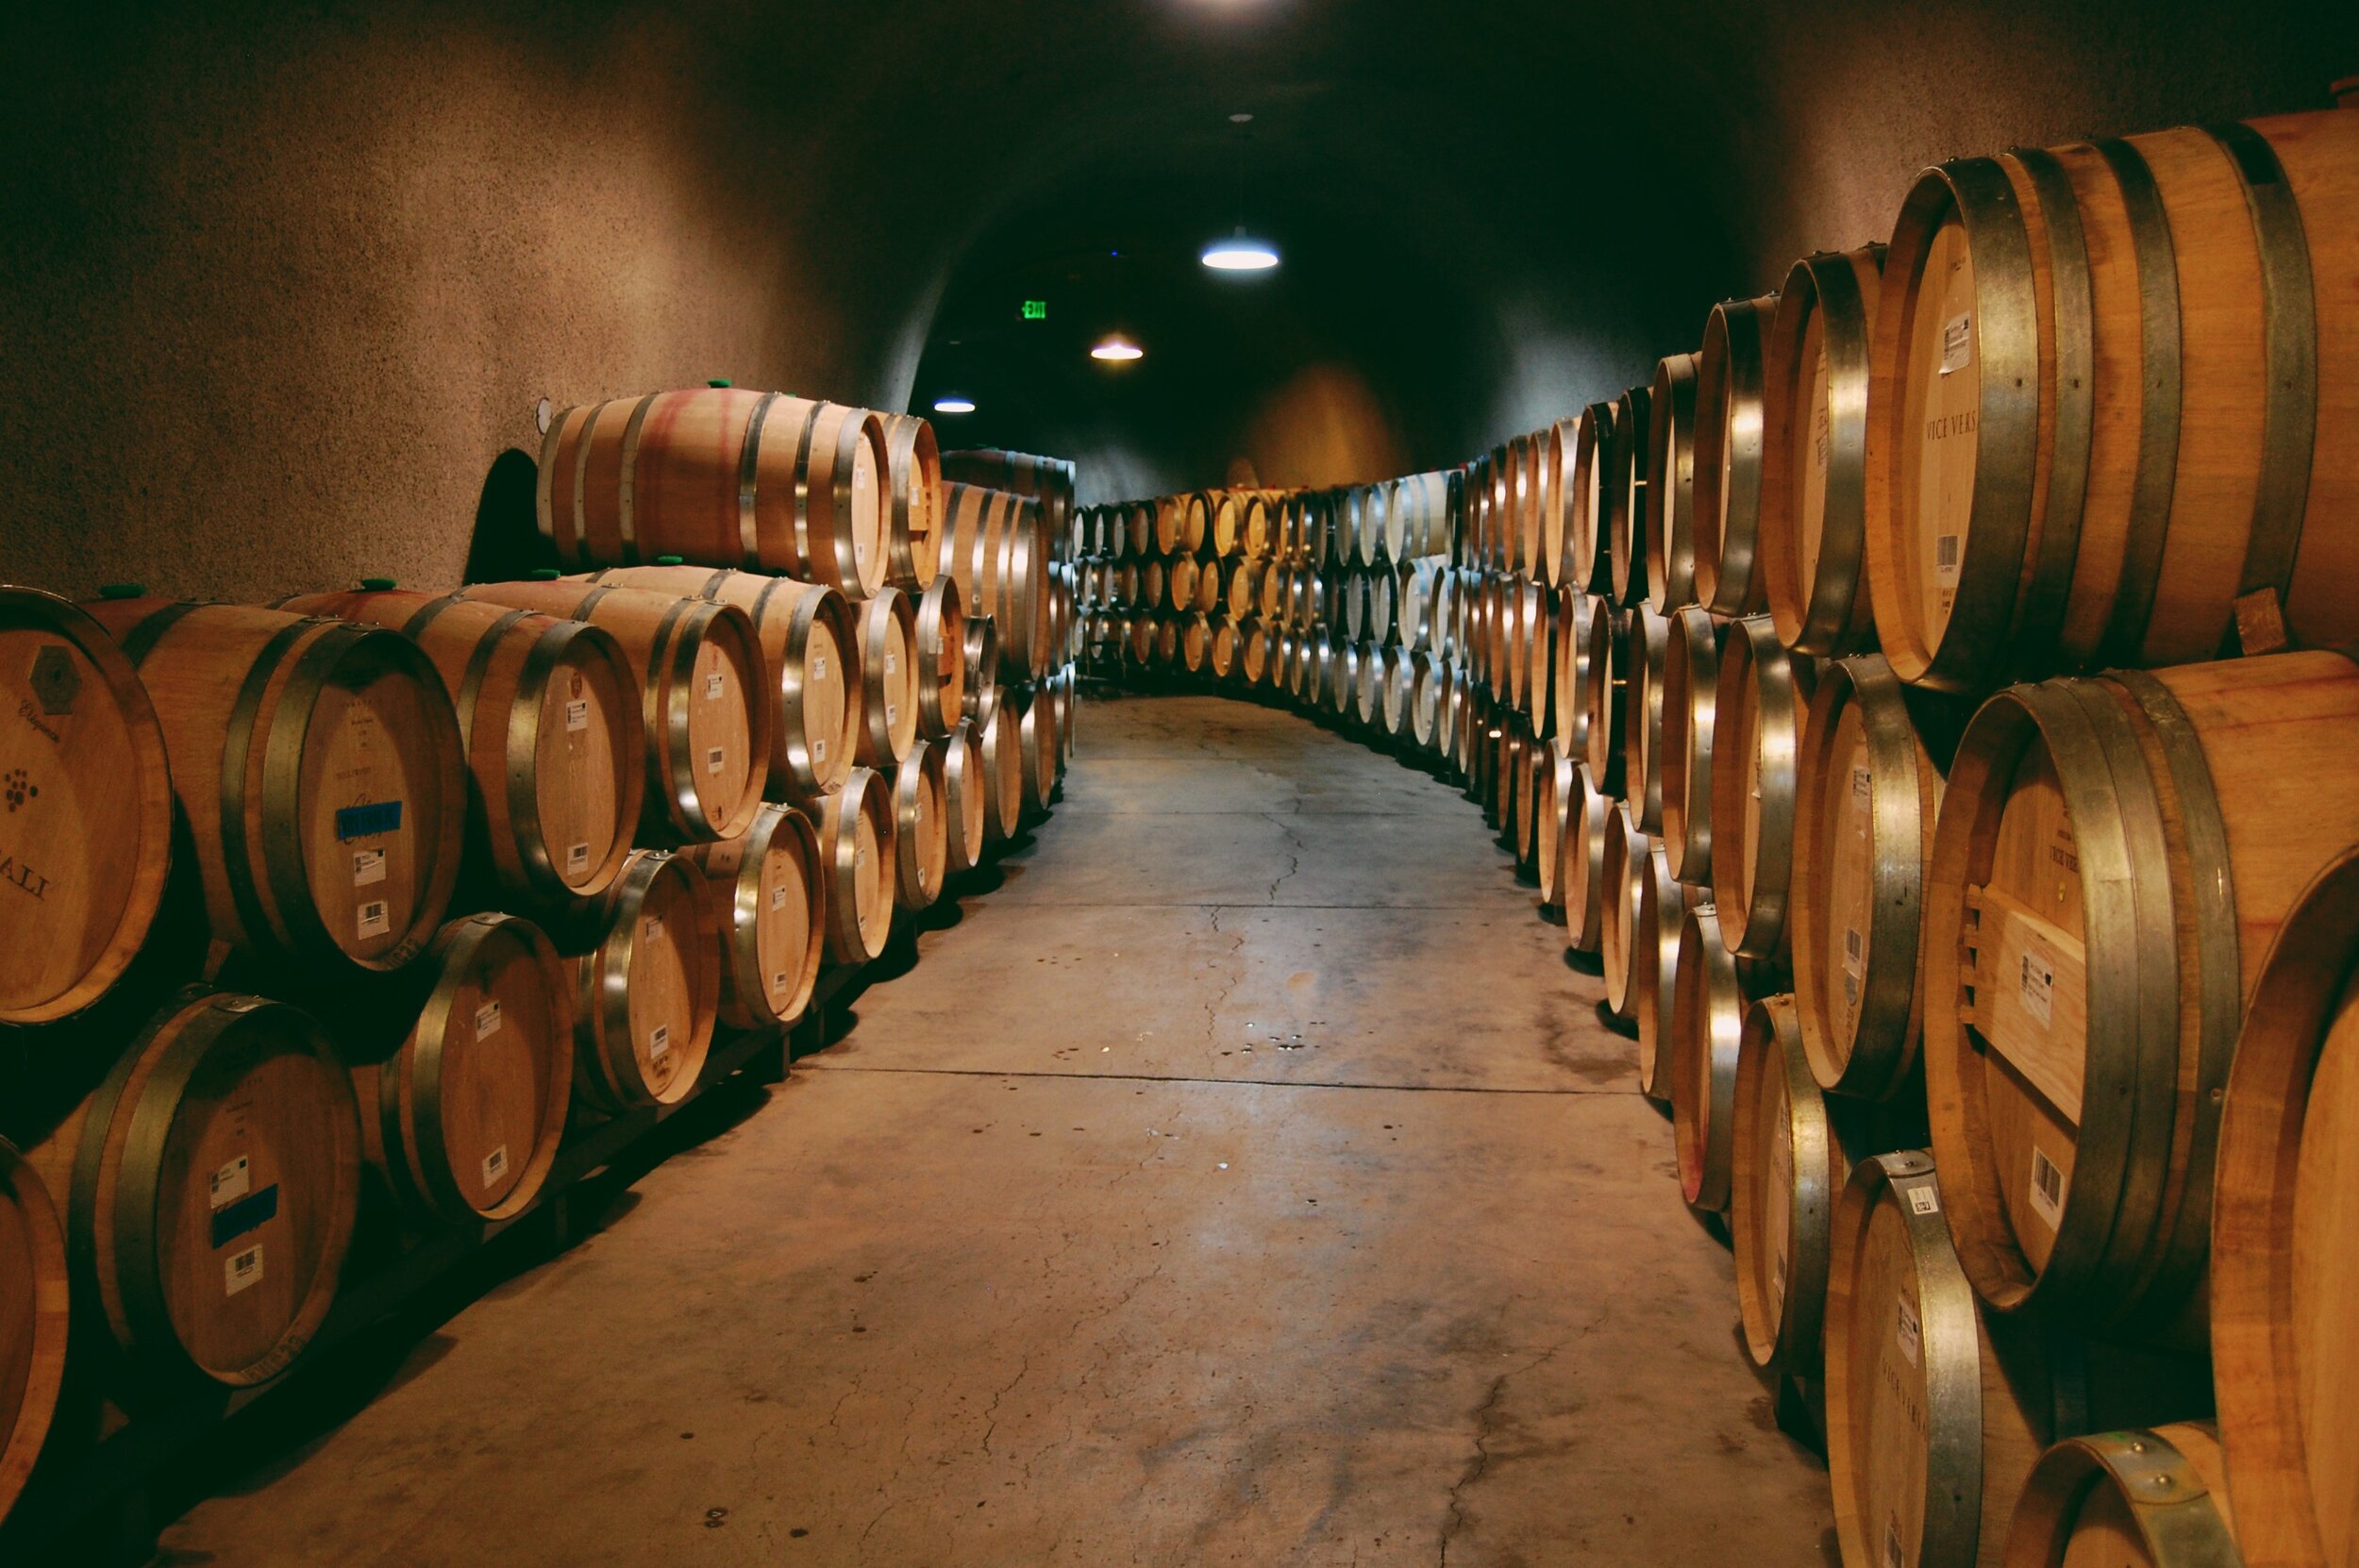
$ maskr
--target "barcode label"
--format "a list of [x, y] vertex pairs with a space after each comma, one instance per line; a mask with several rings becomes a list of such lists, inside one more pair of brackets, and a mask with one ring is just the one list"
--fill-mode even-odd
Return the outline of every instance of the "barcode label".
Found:
[[591, 704], [585, 699], [567, 702], [565, 712], [566, 726], [569, 732], [577, 732], [588, 729]]
[[493, 1187], [507, 1174], [509, 1167], [508, 1151], [504, 1145], [495, 1148], [484, 1159], [482, 1169], [482, 1185], [487, 1190]]
[[666, 927], [663, 920], [661, 916], [649, 915], [645, 920], [643, 931], [644, 939], [651, 942], [660, 940], [664, 936]]
[[1940, 1205], [1936, 1190], [1928, 1184], [1908, 1188], [1907, 1194], [1912, 1211], [1918, 1215], [1930, 1215], [1939, 1212]]
[[387, 876], [385, 852], [379, 848], [354, 851], [352, 858], [353, 876], [356, 888], [383, 881]]
[[248, 1157], [242, 1156], [215, 1171], [210, 1181], [210, 1208], [217, 1210], [245, 1195], [250, 1189], [250, 1164]]
[[651, 1060], [660, 1062], [669, 1055], [671, 1048], [668, 1025], [659, 1025], [651, 1032], [649, 1039], [649, 1056]]
[[390, 918], [389, 906], [384, 900], [364, 903], [358, 911], [358, 934], [361, 939], [390, 934]]
[[225, 1259], [225, 1275], [226, 1295], [234, 1296], [260, 1282], [264, 1274], [263, 1246], [259, 1243], [251, 1247]]
[[2032, 1152], [2032, 1174], [2029, 1196], [2033, 1209], [2052, 1228], [2060, 1228], [2065, 1180], [2060, 1169], [2042, 1149], [2034, 1146]]
[[1872, 803], [1873, 784], [1871, 772], [1868, 768], [1855, 766], [1852, 770], [1851, 790], [1854, 800], [1864, 806]]
[[781, 971], [775, 974], [770, 987], [774, 993], [784, 993], [790, 990], [790, 973]]
[[888, 729], [897, 724], [897, 705], [890, 702], [885, 705], [885, 712]]
[[708, 750], [707, 760], [709, 774], [717, 774], [722, 771], [726, 757], [725, 748], [715, 747]]
[[590, 866], [590, 851], [587, 842], [571, 845], [567, 852], [566, 864], [569, 875], [587, 873]]
[[1847, 928], [1845, 935], [1844, 968], [1847, 975], [1858, 976], [1864, 966], [1864, 938], [1861, 932], [1855, 928]]
[[2044, 1028], [2051, 1027], [2054, 981], [2054, 961], [2038, 943], [2027, 939], [2019, 968], [2019, 997], [2024, 1009]]
[[814, 655], [811, 662], [811, 675], [812, 678], [822, 680], [827, 679], [828, 667], [827, 657], [823, 654]]
[[477, 1009], [475, 1015], [475, 1036], [477, 1041], [485, 1040], [499, 1030], [502, 1025], [502, 1006], [496, 999], [485, 1002]]
[[787, 889], [782, 886], [771, 889], [769, 906], [772, 911], [781, 910], [786, 907], [787, 897]]
[[1973, 335], [1971, 312], [1965, 312], [1944, 324], [1942, 335], [1942, 359], [1940, 375], [1947, 376], [1968, 366], [1973, 360]]
[[1959, 579], [1960, 538], [1957, 534], [1941, 534], [1935, 540], [1935, 561], [1937, 581], [1945, 587], [1954, 586]]
[[884, 656], [884, 670], [888, 676], [897, 673], [897, 653], [889, 649]]
[[1921, 1326], [1915, 1304], [1904, 1297], [1898, 1301], [1896, 1316], [1896, 1341], [1911, 1366], [1917, 1365], [1921, 1353]]
[[718, 700], [723, 696], [726, 690], [724, 676], [717, 672], [707, 676], [705, 682], [705, 696], [707, 700]]
[[811, 742], [814, 760], [823, 763], [827, 760], [828, 742], [825, 737], [816, 737]]

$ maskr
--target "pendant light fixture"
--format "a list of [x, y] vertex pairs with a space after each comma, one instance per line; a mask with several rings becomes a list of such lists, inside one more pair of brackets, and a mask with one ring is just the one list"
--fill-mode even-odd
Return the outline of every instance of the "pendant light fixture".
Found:
[[1253, 118], [1249, 112], [1230, 114], [1230, 121], [1238, 127], [1237, 176], [1239, 222], [1230, 237], [1213, 241], [1201, 251], [1199, 259], [1203, 267], [1216, 272], [1251, 273], [1267, 271], [1276, 268], [1281, 259], [1275, 246], [1267, 242], [1248, 236], [1244, 220], [1246, 143], [1251, 136], [1246, 128]]
[[1144, 350], [1119, 332], [1110, 334], [1091, 348], [1090, 357], [1100, 361], [1120, 362], [1133, 361], [1143, 358]]

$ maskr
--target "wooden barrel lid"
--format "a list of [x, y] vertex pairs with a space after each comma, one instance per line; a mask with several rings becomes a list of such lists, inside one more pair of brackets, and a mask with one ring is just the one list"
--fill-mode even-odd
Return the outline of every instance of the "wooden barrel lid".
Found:
[[1746, 995], [1722, 937], [1715, 909], [1707, 905], [1684, 910], [1678, 942], [1667, 1042], [1667, 1089], [1673, 1110], [1675, 1154], [1683, 1195], [1691, 1207], [1717, 1214], [1729, 1207], [1737, 1057], [1746, 1020]]
[[1730, 1217], [1742, 1333], [1753, 1364], [1804, 1378], [1818, 1374], [1821, 1349], [1820, 1327], [1833, 1208], [1848, 1174], [1848, 1161], [1802, 1050], [1791, 996], [1774, 996], [1754, 1003], [1746, 1010], [1732, 1103]]
[[79, 1010], [109, 990], [140, 950], [161, 900], [170, 864], [174, 796], [163, 732], [134, 666], [97, 622], [63, 599], [35, 590], [0, 587], [0, 701], [13, 720], [0, 729], [0, 909], [8, 909], [8, 940], [0, 945], [0, 1024], [46, 1023]]
[[606, 938], [583, 966], [586, 994], [577, 1002], [577, 1036], [593, 1045], [598, 1079], [622, 1105], [672, 1105], [688, 1097], [701, 1076], [714, 1025], [719, 987], [718, 955], [703, 942], [697, 909], [698, 888], [687, 866], [662, 852], [642, 851], [635, 855], [609, 902], [614, 920]]
[[949, 830], [945, 781], [945, 748], [942, 742], [920, 741], [895, 772], [893, 783], [895, 861], [895, 899], [900, 909], [914, 911], [929, 908], [940, 895], [947, 873]]
[[1765, 351], [1763, 458], [1757, 569], [1779, 638], [1793, 651], [1818, 656], [1842, 654], [1857, 646], [1871, 624], [1864, 559], [1866, 497], [1865, 454], [1872, 332], [1877, 314], [1884, 246], [1873, 244], [1850, 252], [1813, 256], [1794, 264], [1780, 293]]
[[2267, 1560], [2249, 1553], [2240, 1555], [2220, 1446], [2209, 1423], [2183, 1423], [2068, 1439], [2050, 1447], [2030, 1473], [2007, 1534], [2002, 1562], [2008, 1568], [2191, 1568]]
[[53, 1418], [64, 1373], [70, 1296], [66, 1245], [55, 1205], [38, 1173], [6, 1141], [0, 1141], [0, 1520], [8, 1515], [34, 1465]]

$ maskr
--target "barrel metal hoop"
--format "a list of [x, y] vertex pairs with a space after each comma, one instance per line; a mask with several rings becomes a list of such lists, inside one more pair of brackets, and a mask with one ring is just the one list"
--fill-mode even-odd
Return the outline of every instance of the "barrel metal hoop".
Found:
[[575, 456], [575, 469], [572, 504], [574, 532], [571, 551], [560, 545], [559, 558], [568, 565], [594, 566], [605, 564], [595, 559], [590, 545], [587, 503], [587, 478], [589, 462], [597, 425], [608, 410], [619, 406], [610, 400], [591, 405], [580, 433]]
[[[663, 741], [657, 752], [650, 754], [651, 782], [665, 791], [671, 820], [693, 836], [715, 826], [706, 820], [696, 791], [694, 766], [689, 726], [694, 664], [701, 639], [680, 624], [694, 611], [697, 619], [694, 630], [701, 633], [711, 619], [711, 605], [682, 598], [673, 603], [664, 613], [652, 639], [644, 677], [644, 705]], [[675, 678], [668, 685], [661, 679], [668, 656]]]
[[2040, 1458], [2026, 1481], [2010, 1537], [2009, 1557], [2028, 1560], [2059, 1544], [2069, 1528], [2068, 1511], [2077, 1510], [2093, 1488], [2111, 1482], [2117, 1490], [2150, 1560], [2182, 1568], [2237, 1568], [2243, 1560], [2206, 1484], [2186, 1457], [2165, 1438], [2152, 1430], [2129, 1430], [2078, 1437], [2057, 1443]]
[[639, 564], [635, 509], [637, 481], [636, 463], [644, 421], [653, 404], [662, 393], [648, 393], [637, 401], [627, 424], [622, 445], [618, 500], [618, 526], [624, 565]]
[[220, 769], [219, 826], [223, 842], [226, 882], [237, 919], [247, 940], [259, 942], [271, 934], [271, 926], [253, 887], [245, 818], [246, 790], [254, 727], [263, 695], [292, 644], [321, 623], [308, 619], [293, 622], [272, 636], [249, 668], [226, 722]]
[[1855, 269], [1843, 255], [1821, 255], [1802, 263], [1812, 287], [1828, 370], [1829, 449], [1825, 477], [1819, 548], [1813, 582], [1800, 586], [1806, 593], [1803, 625], [1797, 646], [1832, 652], [1841, 649], [1855, 620], [1864, 577], [1867, 482], [1868, 390], [1872, 375], [1872, 344], [1865, 302]]
[[758, 491], [761, 442], [766, 419], [778, 394], [765, 392], [761, 394], [751, 411], [740, 453], [737, 491], [738, 530], [741, 562], [746, 571], [760, 571], [765, 569], [761, 555], [758, 521]]
[[136, 625], [119, 640], [119, 646], [135, 668], [141, 666], [164, 635], [184, 617], [201, 609], [209, 608], [207, 603], [185, 601], [162, 606]]
[[2317, 301], [2304, 221], [2283, 166], [2267, 138], [2249, 124], [2236, 122], [2206, 128], [2236, 168], [2249, 209], [2260, 261], [2267, 374], [2258, 490], [2237, 594], [2271, 590], [2282, 603], [2293, 577], [2308, 503], [2317, 412]]
[[[400, 635], [413, 642], [418, 641], [430, 624], [454, 604], [467, 602], [460, 592], [454, 592], [436, 598], [417, 609], [399, 628]], [[462, 714], [461, 723], [462, 731], [468, 727]]]
[[536, 468], [536, 523], [538, 531], [543, 538], [556, 545], [553, 490], [557, 453], [561, 442], [567, 420], [576, 410], [569, 407], [553, 413], [546, 430], [543, 432]]
[[[1748, 303], [1721, 307], [1715, 313], [1723, 324], [1729, 413], [1718, 438], [1732, 488], [1720, 491], [1720, 517], [1700, 520], [1716, 542], [1714, 549], [1717, 572], [1712, 609], [1722, 614], [1740, 614], [1762, 595], [1755, 563], [1766, 430], [1764, 407], [1765, 378], [1763, 311]], [[1732, 592], [1740, 583], [1744, 592]]]
[[2156, 178], [2142, 155], [2127, 141], [2105, 140], [2093, 144], [2110, 167], [2126, 208], [2141, 301], [2141, 419], [2136, 473], [2121, 573], [2107, 624], [2097, 647], [2096, 661], [2109, 666], [2139, 663], [2162, 567], [2174, 499], [2183, 412], [2181, 308], [2174, 238]]
[[[65, 1225], [69, 1272], [75, 1297], [85, 1303], [103, 1303], [102, 1274], [120, 1251], [102, 1260], [97, 1245], [103, 1180], [113, 1126], [124, 1097], [158, 1034], [203, 1003], [183, 993], [145, 1021], [87, 1102], [72, 1170]], [[131, 1348], [110, 1342], [109, 1348], [120, 1356]]]
[[1924, 924], [1924, 883], [1920, 871], [1924, 780], [1919, 776], [1918, 751], [1902, 685], [1886, 661], [1871, 654], [1831, 665], [1829, 681], [1848, 689], [1859, 714], [1870, 769], [1870, 859], [1869, 973], [1864, 975], [1849, 1052], [1836, 1086], [1841, 1092], [1882, 1099], [1894, 1093], [1914, 1064], [1917, 1051], [1910, 1026], [1916, 1009], [1915, 985], [1872, 986], [1874, 955], [1908, 954], [1907, 976], [1913, 983]]
[[2152, 726], [2170, 771], [2190, 866], [2201, 1029], [2194, 1085], [2194, 1119], [2187, 1152], [2184, 1191], [2178, 1209], [2158, 1231], [2140, 1293], [2160, 1293], [2155, 1306], [2167, 1309], [2196, 1283], [2208, 1259], [2213, 1171], [2217, 1156], [2221, 1101], [2242, 1020], [2243, 991], [2238, 921], [2228, 835], [2201, 741], [2172, 691], [2158, 678], [2143, 672], [2116, 672], [2108, 676], [2133, 695]]
[[825, 405], [814, 400], [807, 405], [798, 435], [794, 467], [793, 534], [798, 573], [805, 577], [812, 576], [815, 559], [812, 549], [810, 482], [810, 465], [816, 423]]
[[510, 835], [527, 883], [560, 899], [573, 893], [558, 871], [542, 824], [538, 791], [540, 744], [550, 680], [560, 660], [590, 629], [585, 623], [564, 622], [551, 626], [533, 642], [518, 673], [517, 694], [507, 728], [503, 760]]
[[[383, 1079], [388, 1086], [406, 1076], [411, 1091], [408, 1097], [414, 1113], [402, 1118], [417, 1148], [413, 1173], [430, 1209], [456, 1217], [470, 1214], [475, 1205], [456, 1181], [442, 1116], [423, 1114], [423, 1108], [442, 1105], [443, 1070], [460, 977], [486, 942], [487, 928], [473, 921], [458, 925], [447, 939], [438, 937], [435, 945], [441, 971], [399, 1059], [387, 1064]], [[395, 1162], [394, 1151], [403, 1145], [389, 1136], [385, 1141], [389, 1165]]]
[[[479, 636], [470, 653], [456, 696], [456, 709], [460, 734], [472, 743], [475, 709], [480, 688], [504, 635], [531, 612], [519, 609], [509, 609]], [[427, 609], [437, 612], [446, 599]], [[409, 635], [410, 629], [405, 626], [404, 636]]]
[[2054, 413], [2049, 482], [2033, 567], [2024, 583], [2022, 607], [2011, 638], [2011, 668], [2033, 678], [2052, 668], [2076, 562], [2086, 492], [2095, 406], [2095, 340], [2093, 285], [2077, 195], [2059, 158], [2044, 149], [2019, 149], [2011, 155], [2032, 188], [2046, 229], [2053, 325], [2054, 376], [2052, 390]]

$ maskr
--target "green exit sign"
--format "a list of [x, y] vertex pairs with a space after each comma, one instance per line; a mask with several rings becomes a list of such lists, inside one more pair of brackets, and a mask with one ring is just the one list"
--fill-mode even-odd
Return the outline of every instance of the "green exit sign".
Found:
[[1046, 320], [1048, 312], [1046, 300], [1028, 299], [1022, 302], [1021, 311], [1022, 319], [1029, 321]]

